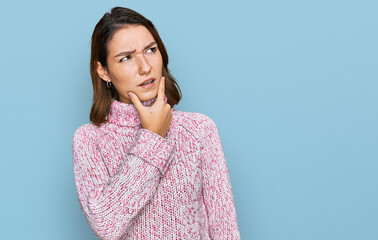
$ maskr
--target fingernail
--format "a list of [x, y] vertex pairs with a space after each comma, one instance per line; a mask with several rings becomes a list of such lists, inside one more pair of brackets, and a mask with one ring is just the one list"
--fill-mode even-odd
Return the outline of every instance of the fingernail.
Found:
[[133, 97], [134, 94], [132, 92], [128, 92], [129, 96], [132, 97]]

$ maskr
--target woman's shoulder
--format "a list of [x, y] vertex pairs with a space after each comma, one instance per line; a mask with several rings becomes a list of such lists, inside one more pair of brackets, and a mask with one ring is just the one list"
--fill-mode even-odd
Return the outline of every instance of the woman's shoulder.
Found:
[[205, 130], [206, 131], [212, 131], [217, 128], [215, 123], [213, 119], [207, 115], [202, 113], [196, 112], [186, 112], [178, 110], [174, 110], [173, 113], [173, 118], [177, 123], [196, 135], [200, 134], [201, 135], [197, 137], [199, 137], [203, 136]]
[[87, 124], [82, 125], [75, 130], [73, 137], [73, 143], [74, 145], [79, 143], [88, 142], [96, 142], [96, 141], [102, 134], [99, 127], [98, 127], [91, 123], [87, 123]]

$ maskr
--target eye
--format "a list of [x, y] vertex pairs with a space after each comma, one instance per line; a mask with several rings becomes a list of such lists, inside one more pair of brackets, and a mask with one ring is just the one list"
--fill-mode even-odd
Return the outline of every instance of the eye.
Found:
[[122, 58], [121, 57], [120, 62], [122, 62], [126, 61], [130, 59], [130, 56], [126, 56]]
[[153, 48], [149, 48], [147, 51], [147, 53], [155, 53], [156, 51], [156, 47], [151, 47]]

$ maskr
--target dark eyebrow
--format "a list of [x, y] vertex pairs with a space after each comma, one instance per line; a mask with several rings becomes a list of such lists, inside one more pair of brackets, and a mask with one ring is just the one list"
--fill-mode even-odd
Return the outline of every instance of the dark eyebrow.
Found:
[[[134, 51], [129, 51], [121, 52], [115, 56], [114, 57], [126, 56], [131, 54], [135, 52], [137, 50], [132, 50]], [[143, 49], [143, 51], [150, 48], [151, 47], [157, 43], [155, 41], [150, 43]]]

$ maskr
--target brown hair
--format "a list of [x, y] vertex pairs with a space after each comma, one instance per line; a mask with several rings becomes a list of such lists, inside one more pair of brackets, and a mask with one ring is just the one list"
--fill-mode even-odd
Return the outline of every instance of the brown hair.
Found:
[[105, 13], [95, 27], [92, 36], [90, 67], [90, 72], [92, 80], [93, 90], [93, 103], [90, 115], [90, 121], [97, 126], [98, 126], [107, 121], [107, 119], [113, 99], [119, 100], [119, 96], [117, 91], [112, 84], [110, 88], [107, 88], [106, 83], [98, 75], [96, 70], [98, 60], [106, 69], [108, 52], [107, 45], [116, 31], [128, 25], [133, 24], [145, 26], [150, 32], [157, 44], [159, 50], [162, 56], [163, 65], [162, 74], [165, 78], [165, 90], [168, 104], [172, 107], [180, 101], [182, 96], [180, 88], [174, 78], [170, 73], [168, 67], [168, 55], [164, 45], [157, 31], [151, 21], [140, 14], [130, 9], [121, 7], [114, 7], [110, 13]]

